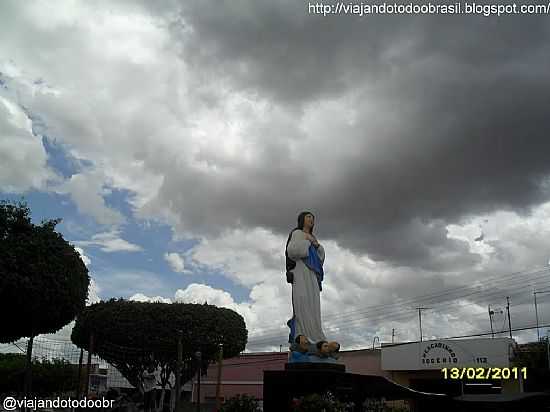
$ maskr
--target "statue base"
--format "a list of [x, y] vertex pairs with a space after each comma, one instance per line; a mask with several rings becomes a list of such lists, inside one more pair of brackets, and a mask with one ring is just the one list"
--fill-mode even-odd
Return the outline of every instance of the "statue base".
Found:
[[382, 376], [370, 375], [362, 375], [345, 372], [345, 366], [340, 364], [319, 363], [290, 363], [285, 365], [285, 370], [273, 371], [268, 370], [264, 371], [263, 393], [263, 412], [280, 412], [291, 411], [294, 400], [313, 393], [322, 395], [329, 391], [342, 402], [353, 402], [355, 411], [362, 411], [364, 402], [372, 400], [379, 401], [383, 398], [387, 400], [408, 399], [414, 399], [420, 401], [428, 401], [433, 407], [434, 403], [441, 407], [448, 399], [447, 395], [431, 394], [415, 391], [397, 384]]
[[289, 363], [285, 364], [285, 371], [306, 371], [329, 372], [338, 372], [345, 373], [345, 365], [336, 363], [312, 362], [305, 362], [303, 363], [297, 362], [293, 363]]

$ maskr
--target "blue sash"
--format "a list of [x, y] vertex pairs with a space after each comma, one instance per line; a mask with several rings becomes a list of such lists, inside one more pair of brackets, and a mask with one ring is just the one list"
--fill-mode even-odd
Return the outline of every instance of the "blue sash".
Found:
[[316, 273], [319, 286], [320, 290], [322, 290], [322, 284], [324, 277], [323, 264], [320, 259], [316, 248], [310, 244], [308, 252], [308, 257], [303, 259], [304, 263], [308, 268]]

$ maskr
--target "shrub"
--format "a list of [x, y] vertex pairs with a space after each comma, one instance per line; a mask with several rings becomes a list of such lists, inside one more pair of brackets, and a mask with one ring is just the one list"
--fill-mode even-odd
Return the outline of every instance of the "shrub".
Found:
[[324, 394], [310, 394], [295, 400], [292, 406], [292, 411], [295, 412], [346, 412], [346, 405], [338, 400], [331, 392], [327, 392]]
[[244, 395], [238, 395], [226, 401], [221, 408], [219, 412], [259, 412], [260, 410], [258, 400], [254, 397], [243, 394]]

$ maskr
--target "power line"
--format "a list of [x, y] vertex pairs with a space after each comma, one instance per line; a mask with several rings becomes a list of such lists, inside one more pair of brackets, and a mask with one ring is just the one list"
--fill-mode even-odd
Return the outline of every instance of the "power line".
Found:
[[[368, 319], [372, 321], [376, 319], [380, 320], [385, 318], [394, 317], [402, 318], [404, 316], [395, 316], [395, 310], [398, 313], [402, 312], [403, 308], [406, 303], [418, 302], [422, 302], [422, 299], [415, 298], [407, 301], [398, 302], [394, 304], [376, 305], [371, 307], [380, 309], [367, 312], [370, 316], [364, 316], [354, 319], [345, 320], [346, 325], [369, 318]], [[549, 269], [539, 271], [531, 272], [525, 274], [521, 277], [503, 282], [497, 286], [506, 287], [510, 287], [514, 286], [518, 288], [516, 284], [523, 284], [524, 286], [518, 289], [522, 289], [526, 287], [530, 287], [530, 284], [526, 284], [524, 277], [538, 274], [536, 278], [529, 279], [531, 282], [538, 281], [542, 278], [546, 279], [546, 273]], [[481, 290], [477, 289], [461, 296], [454, 297], [450, 301], [463, 299], [469, 296], [480, 295], [480, 299], [484, 294], [486, 298], [492, 296], [501, 296], [503, 292], [498, 290], [496, 291]], [[257, 339], [252, 339], [249, 343], [263, 341], [271, 338], [277, 338], [283, 335], [284, 327], [279, 327], [276, 332], [274, 328], [265, 330], [274, 332], [261, 334]], [[449, 293], [449, 291], [444, 291], [446, 292], [427, 295], [427, 298], [431, 298]], [[472, 289], [472, 287], [462, 287], [459, 289]], [[333, 322], [325, 322], [330, 327]], [[440, 305], [446, 302], [444, 301], [438, 304]], [[383, 310], [383, 313], [377, 314], [377, 313]], [[331, 317], [323, 317], [326, 319]], [[351, 311], [353, 312], [357, 313], [357, 311]], [[408, 318], [410, 315], [406, 315]]]
[[[495, 276], [484, 279], [480, 285], [485, 286], [491, 286], [492, 282], [501, 283], [506, 283], [509, 278], [513, 282], [517, 282], [518, 277], [526, 277], [543, 273], [550, 273], [550, 268], [546, 267], [545, 268], [529, 271], [526, 270], [502, 276]], [[395, 303], [403, 304], [408, 303], [413, 304], [418, 301], [422, 301], [426, 299], [442, 296], [461, 290], [477, 289], [478, 286], [474, 285], [466, 285], [447, 289], [437, 292], [433, 292], [429, 294], [417, 296], [413, 298], [399, 299]], [[366, 309], [367, 311], [388, 305], [386, 304], [380, 304], [376, 305], [367, 306], [363, 308], [338, 314], [331, 315], [330, 318], [334, 317], [335, 318], [348, 315], [353, 313], [362, 312]]]
[[[388, 315], [382, 314], [378, 316], [368, 318], [370, 322], [374, 323], [383, 321], [387, 319], [394, 321], [413, 318], [415, 314], [411, 311], [396, 315], [392, 313]], [[277, 335], [272, 335], [269, 337], [263, 337], [260, 339], [254, 339], [248, 342], [251, 345], [257, 346], [263, 343], [268, 343], [280, 338], [284, 338], [285, 334], [286, 333], [282, 332]], [[329, 327], [326, 329], [339, 329], [335, 332], [355, 331], [358, 327], [356, 326], [357, 322], [361, 322], [365, 319], [358, 319], [358, 320], [346, 322], [346, 327]], [[460, 308], [456, 308], [447, 310], [447, 314], [457, 312], [465, 307], [461, 305]], [[525, 292], [519, 291], [509, 296], [515, 296], [520, 295]], [[480, 316], [485, 314], [480, 312], [478, 315]], [[518, 303], [525, 303], [525, 301], [521, 301]]]
[[[479, 333], [462, 335], [443, 337], [435, 339], [436, 340], [440, 340], [459, 339], [476, 337], [487, 336], [491, 335], [491, 332], [483, 332]], [[409, 341], [407, 342], [403, 342], [391, 344], [384, 344], [383, 348], [384, 347], [397, 346], [405, 344], [416, 343], [423, 343], [419, 341]], [[526, 326], [512, 329], [512, 332], [529, 330], [536, 329], [536, 326]], [[545, 325], [539, 325], [539, 327], [550, 327], [550, 323]]]
[[[454, 339], [465, 338], [483, 336], [487, 336], [491, 334], [491, 332], [486, 332], [482, 333], [465, 335], [454, 336], [446, 338], [441, 338], [444, 339]], [[512, 332], [536, 329], [536, 326], [527, 326], [529, 327], [524, 327], [516, 328], [512, 329]], [[539, 327], [550, 327], [550, 324], [546, 324]]]
[[[460, 339], [487, 336], [491, 335], [491, 332], [481, 332], [479, 333], [462, 335], [450, 336], [438, 338], [435, 340], [441, 340]], [[398, 346], [406, 344], [421, 343], [420, 341], [406, 341], [408, 342], [403, 342], [391, 344], [386, 344], [383, 346], [384, 348], [394, 346]], [[534, 326], [525, 326], [512, 329], [513, 333], [514, 332], [529, 330], [536, 329], [536, 325]], [[550, 329], [550, 324], [546, 324], [544, 325], [538, 325], [542, 328], [549, 327]], [[369, 350], [369, 348], [364, 348], [365, 350]], [[360, 350], [362, 349], [357, 349]]]
[[[401, 299], [396, 302], [369, 306], [359, 310], [355, 310], [334, 315], [323, 316], [324, 320], [334, 320], [340, 317], [346, 319], [351, 313], [366, 313], [371, 314], [382, 311], [386, 313], [388, 312], [388, 307], [394, 307], [395, 309], [410, 304], [420, 304], [423, 302], [426, 304], [433, 304], [436, 302], [430, 302], [429, 300], [456, 292], [458, 290], [465, 289], [470, 291], [469, 293], [446, 300], [450, 301], [486, 292], [485, 290], [479, 290], [479, 288], [475, 286], [464, 286], [462, 287], [456, 288], [408, 299]], [[546, 268], [539, 271], [525, 273], [519, 277], [506, 281], [498, 280], [496, 281], [506, 287], [510, 287], [518, 283], [521, 284], [525, 282], [524, 277], [528, 277], [534, 275], [540, 275], [534, 279], [546, 278], [546, 274], [550, 271], [550, 268]], [[277, 328], [277, 333], [274, 328], [265, 330], [267, 331], [271, 330], [278, 334], [281, 328]], [[496, 286], [490, 284], [484, 283], [485, 287]], [[505, 276], [504, 278], [517, 275], [515, 272], [514, 274]], [[358, 319], [365, 319], [364, 315]], [[270, 333], [264, 334], [264, 336]], [[331, 323], [330, 321], [326, 323]]]
[[[268, 344], [275, 341], [279, 342], [285, 338], [286, 334], [284, 332], [279, 335], [255, 340], [248, 341], [248, 345], [255, 346], [260, 346]], [[368, 319], [373, 323], [385, 321], [386, 318], [392, 321], [403, 321], [408, 319], [412, 321], [415, 315], [415, 314], [412, 310], [406, 313], [403, 313], [400, 315], [389, 317], [379, 316], [376, 320], [376, 322], [373, 322], [372, 319]], [[346, 327], [337, 327], [339, 328], [332, 327], [326, 328], [330, 331], [341, 334], [347, 332], [353, 332], [357, 330], [359, 326], [346, 324]], [[503, 322], [502, 331], [495, 331], [495, 333], [504, 333], [504, 324], [507, 318], [503, 317]], [[448, 311], [447, 313], [454, 313], [464, 308], [461, 306], [460, 308]], [[486, 313], [479, 313], [476, 317], [482, 316], [486, 316]], [[524, 303], [523, 301], [518, 303]], [[353, 322], [357, 324], [357, 321]]]

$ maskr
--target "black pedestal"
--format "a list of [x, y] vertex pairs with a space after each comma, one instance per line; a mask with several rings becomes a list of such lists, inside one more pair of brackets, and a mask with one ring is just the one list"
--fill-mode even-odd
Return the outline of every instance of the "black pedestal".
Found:
[[290, 410], [293, 398], [298, 398], [312, 393], [323, 394], [329, 391], [342, 401], [353, 401], [356, 406], [355, 410], [360, 411], [362, 405], [367, 398], [392, 400], [393, 399], [419, 399], [430, 400], [440, 404], [450, 398], [444, 395], [423, 393], [415, 391], [397, 384], [381, 376], [346, 373], [343, 365], [333, 364], [297, 363], [295, 364], [287, 364], [284, 371], [264, 371], [264, 396], [263, 403], [265, 412], [284, 412]]
[[341, 372], [345, 372], [345, 365], [341, 364], [331, 363], [317, 363], [312, 362], [308, 363], [289, 363], [285, 364], [285, 371], [312, 371], [334, 373]]

